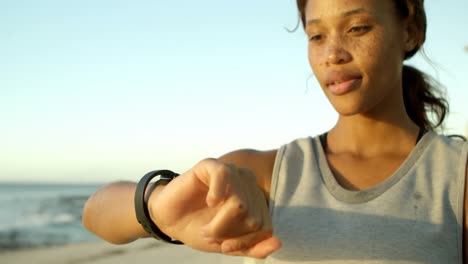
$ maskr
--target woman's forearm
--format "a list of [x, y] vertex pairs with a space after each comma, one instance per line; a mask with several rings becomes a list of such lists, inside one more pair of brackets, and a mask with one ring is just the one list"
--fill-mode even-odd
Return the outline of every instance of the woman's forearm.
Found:
[[84, 207], [82, 220], [84, 227], [94, 234], [107, 241], [114, 244], [122, 244], [129, 243], [139, 238], [148, 236], [136, 219], [134, 207], [134, 196], [136, 187], [136, 183], [130, 182], [116, 182], [105, 186], [97, 191], [89, 198]]

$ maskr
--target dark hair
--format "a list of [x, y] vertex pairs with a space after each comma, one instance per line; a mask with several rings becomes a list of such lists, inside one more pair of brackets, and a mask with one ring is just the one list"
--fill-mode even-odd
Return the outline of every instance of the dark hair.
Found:
[[[403, 94], [405, 106], [407, 112], [412, 121], [416, 123], [419, 127], [430, 130], [441, 126], [445, 118], [448, 113], [449, 107], [448, 101], [444, 97], [440, 89], [440, 85], [429, 76], [415, 68], [404, 64], [402, 73], [403, 87]], [[409, 59], [421, 49], [426, 38], [427, 23], [423, 0], [393, 0], [397, 11], [402, 19], [410, 19], [414, 28], [412, 33], [416, 35], [417, 44], [414, 49], [405, 54], [405, 59]], [[297, 0], [297, 5], [301, 21], [304, 28], [306, 22], [305, 11], [307, 0]]]

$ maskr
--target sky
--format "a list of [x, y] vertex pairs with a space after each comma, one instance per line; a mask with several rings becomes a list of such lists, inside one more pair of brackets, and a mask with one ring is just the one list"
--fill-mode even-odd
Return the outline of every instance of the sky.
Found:
[[[106, 182], [120, 180], [138, 180], [148, 171], [162, 168], [183, 172], [203, 158], [216, 157], [233, 150], [245, 148], [264, 150], [276, 148], [297, 138], [317, 135], [330, 129], [338, 117], [315, 81], [307, 62], [307, 41], [302, 29], [289, 33], [297, 24], [296, 1], [247, 0], [227, 1], [203, 0], [160, 1], [84, 0], [79, 1], [47, 0], [0, 0], [0, 181], [41, 182]], [[432, 65], [419, 56], [409, 62], [437, 78], [447, 89], [452, 111], [447, 124], [447, 132], [465, 134], [468, 129], [468, 52], [463, 51], [468, 43], [468, 15], [468, 0], [443, 1], [425, 0], [429, 25], [425, 49]]]

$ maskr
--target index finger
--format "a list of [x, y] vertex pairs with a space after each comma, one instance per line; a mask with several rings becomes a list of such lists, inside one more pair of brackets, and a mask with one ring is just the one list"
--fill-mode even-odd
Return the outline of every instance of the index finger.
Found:
[[196, 177], [208, 187], [208, 191], [206, 199], [206, 202], [209, 207], [214, 207], [224, 200], [230, 188], [231, 181], [231, 177], [233, 173], [234, 168], [215, 159], [205, 159], [197, 164], [193, 169], [193, 172]]

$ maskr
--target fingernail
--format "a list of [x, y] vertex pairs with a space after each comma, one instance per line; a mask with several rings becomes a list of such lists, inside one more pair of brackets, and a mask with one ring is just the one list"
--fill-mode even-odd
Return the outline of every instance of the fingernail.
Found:
[[218, 200], [214, 197], [210, 195], [210, 197], [209, 195], [206, 199], [207, 206], [211, 208], [216, 206], [216, 205], [218, 202]]

